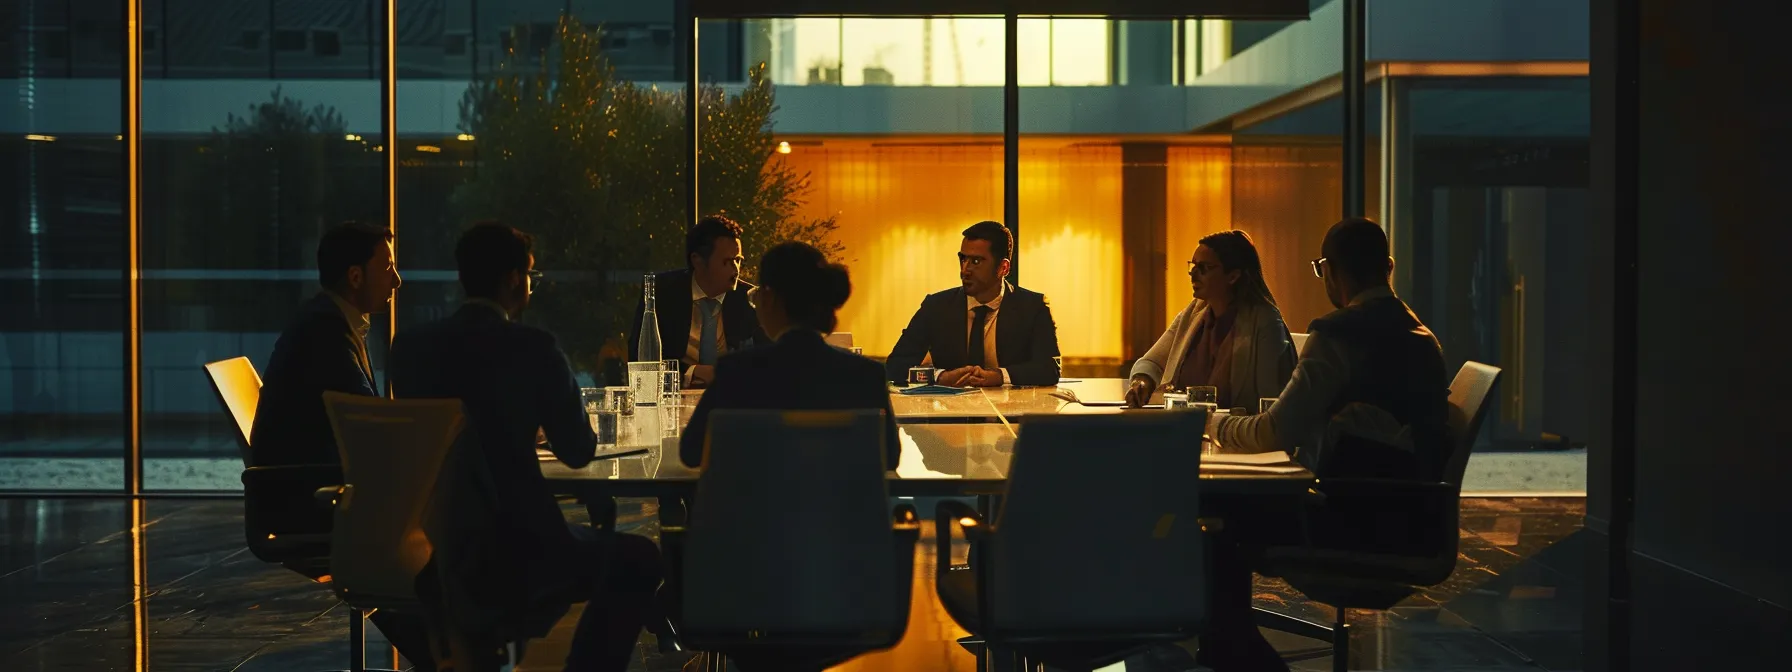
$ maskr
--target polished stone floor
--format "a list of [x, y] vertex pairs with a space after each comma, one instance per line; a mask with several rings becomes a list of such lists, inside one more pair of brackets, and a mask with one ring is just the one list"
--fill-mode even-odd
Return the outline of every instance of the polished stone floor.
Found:
[[[250, 557], [243, 545], [240, 500], [149, 500], [136, 507], [124, 500], [0, 499], [0, 670], [318, 670], [343, 668], [347, 657], [347, 613], [324, 587]], [[1460, 561], [1453, 578], [1388, 613], [1352, 612], [1352, 670], [1580, 670], [1584, 500], [1577, 498], [1491, 498], [1463, 500]], [[911, 625], [896, 649], [856, 659], [839, 670], [973, 670], [974, 659], [954, 642], [965, 633], [950, 621], [933, 595], [931, 553], [919, 554]], [[1329, 614], [1276, 580], [1259, 580], [1258, 605], [1316, 620], [1329, 620]], [[1330, 670], [1321, 642], [1269, 632], [1272, 641], [1297, 670]], [[558, 670], [576, 610], [544, 641], [532, 647], [522, 670]], [[650, 536], [656, 532], [651, 502], [625, 503], [619, 526]], [[635, 670], [678, 670], [689, 654], [661, 655], [645, 635]], [[391, 667], [390, 652], [369, 627], [369, 664]]]

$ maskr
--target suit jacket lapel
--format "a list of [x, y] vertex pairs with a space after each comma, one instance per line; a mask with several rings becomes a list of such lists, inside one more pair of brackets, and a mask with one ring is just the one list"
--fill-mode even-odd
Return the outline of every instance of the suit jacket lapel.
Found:
[[372, 373], [365, 339], [356, 334], [354, 328], [332, 298], [325, 293], [321, 292], [313, 299], [312, 309], [320, 312], [324, 312], [334, 317], [342, 325], [345, 337], [354, 344], [358, 366], [367, 382], [370, 389], [377, 389]]
[[969, 312], [965, 309], [966, 303], [965, 293], [961, 287], [951, 293], [948, 300], [941, 302], [938, 319], [939, 329], [934, 347], [938, 349], [933, 358], [935, 367], [948, 369], [963, 366], [968, 360]]
[[995, 338], [997, 350], [997, 363], [1003, 367], [1007, 367], [1015, 363], [1027, 339], [1033, 305], [1028, 298], [1018, 294], [1012, 285], [1006, 285], [1006, 294], [997, 317]]
[[357, 345], [358, 362], [370, 388], [378, 391], [377, 385], [375, 384], [365, 340], [354, 335], [351, 330], [350, 337], [356, 341]]

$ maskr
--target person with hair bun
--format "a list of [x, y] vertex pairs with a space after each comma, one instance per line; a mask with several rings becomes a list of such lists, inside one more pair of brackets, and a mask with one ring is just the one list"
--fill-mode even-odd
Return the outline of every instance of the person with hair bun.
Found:
[[713, 382], [702, 396], [681, 439], [681, 460], [694, 468], [705, 462], [707, 415], [717, 408], [784, 410], [842, 410], [877, 409], [885, 412], [885, 466], [894, 470], [900, 451], [894, 413], [890, 403], [884, 368], [874, 361], [833, 348], [823, 340], [837, 325], [836, 313], [851, 295], [850, 275], [844, 266], [828, 262], [819, 250], [803, 243], [789, 242], [773, 247], [760, 258], [759, 286], [747, 294], [761, 327], [773, 342], [771, 346], [739, 351], [719, 358]]

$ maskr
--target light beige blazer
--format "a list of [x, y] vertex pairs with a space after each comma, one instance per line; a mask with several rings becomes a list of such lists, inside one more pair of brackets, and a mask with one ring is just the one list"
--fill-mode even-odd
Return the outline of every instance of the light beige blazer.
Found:
[[[1297, 357], [1290, 335], [1278, 310], [1271, 305], [1239, 305], [1231, 334], [1230, 392], [1233, 406], [1247, 408], [1255, 412], [1257, 399], [1278, 396], [1292, 375]], [[1129, 376], [1145, 375], [1161, 388], [1167, 377], [1174, 376], [1188, 351], [1196, 326], [1209, 318], [1206, 303], [1196, 299], [1181, 311], [1149, 351], [1135, 363]]]

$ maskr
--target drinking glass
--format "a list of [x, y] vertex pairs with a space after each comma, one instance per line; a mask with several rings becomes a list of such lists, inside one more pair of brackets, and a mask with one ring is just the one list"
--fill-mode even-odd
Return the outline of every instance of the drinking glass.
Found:
[[613, 445], [618, 442], [620, 418], [619, 411], [608, 409], [598, 409], [590, 415], [592, 429], [596, 436], [596, 442], [600, 445]]
[[1191, 404], [1202, 403], [1207, 403], [1214, 404], [1217, 409], [1217, 387], [1213, 386], [1191, 386], [1187, 390]]
[[850, 348], [850, 350], [853, 355], [863, 357], [863, 348], [855, 346]]
[[627, 366], [630, 384], [633, 389], [633, 400], [636, 407], [657, 406], [660, 401], [661, 373], [663, 361], [656, 360], [644, 362], [629, 362]]
[[662, 363], [661, 380], [660, 387], [661, 405], [669, 407], [675, 407], [679, 404], [682, 379], [682, 375], [677, 360], [669, 360]]
[[1261, 414], [1266, 414], [1270, 412], [1277, 399], [1278, 398], [1269, 397], [1265, 398], [1260, 398], [1259, 402], [1258, 413]]
[[588, 415], [593, 414], [604, 408], [605, 400], [605, 388], [589, 387], [580, 388], [582, 402]]
[[1166, 392], [1163, 396], [1163, 404], [1165, 409], [1181, 409], [1186, 410], [1190, 408], [1189, 398], [1186, 394], [1171, 392]]

